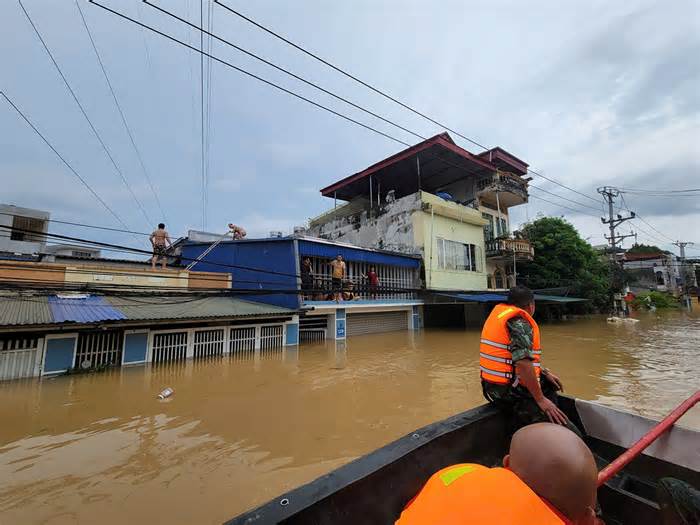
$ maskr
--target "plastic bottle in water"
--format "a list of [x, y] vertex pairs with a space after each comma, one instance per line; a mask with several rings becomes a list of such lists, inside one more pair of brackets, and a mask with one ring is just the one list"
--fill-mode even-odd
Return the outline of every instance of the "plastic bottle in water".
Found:
[[167, 387], [169, 388], [166, 388], [157, 395], [158, 399], [164, 399], [170, 397], [174, 392], [173, 388]]

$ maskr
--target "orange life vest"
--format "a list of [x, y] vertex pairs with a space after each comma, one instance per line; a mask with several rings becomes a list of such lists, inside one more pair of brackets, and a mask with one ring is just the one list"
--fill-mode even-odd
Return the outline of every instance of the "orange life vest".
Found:
[[515, 369], [512, 362], [512, 355], [510, 349], [511, 340], [509, 331], [506, 323], [510, 319], [517, 316], [523, 317], [529, 322], [533, 330], [533, 363], [537, 378], [540, 378], [540, 364], [541, 352], [539, 327], [536, 322], [528, 312], [516, 306], [505, 304], [498, 304], [494, 308], [486, 321], [482, 330], [480, 342], [480, 371], [482, 380], [498, 384], [513, 384], [516, 376]]
[[541, 498], [512, 472], [503, 468], [489, 468], [475, 464], [459, 464], [442, 469], [431, 477], [419, 493], [405, 508], [395, 525], [561, 525], [571, 523], [562, 515]]

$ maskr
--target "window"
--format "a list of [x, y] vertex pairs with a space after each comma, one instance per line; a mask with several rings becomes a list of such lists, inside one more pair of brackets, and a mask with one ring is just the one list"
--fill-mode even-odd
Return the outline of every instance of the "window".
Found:
[[494, 238], [494, 220], [493, 222], [494, 217], [490, 214], [482, 212], [482, 218], [486, 219], [488, 222], [484, 227], [484, 234], [486, 240], [490, 240]]
[[465, 244], [440, 238], [437, 238], [438, 258], [438, 268], [446, 270], [467, 271], [482, 271], [482, 259], [481, 248], [472, 244]]
[[496, 222], [498, 226], [497, 231], [498, 229], [497, 236], [500, 237], [507, 237], [509, 232], [508, 233], [508, 228], [507, 221], [503, 218], [496, 218]]
[[42, 236], [26, 232], [28, 231], [43, 232], [44, 220], [21, 216], [14, 216], [12, 226], [10, 237], [11, 240], [16, 241], [37, 242], [42, 240]]

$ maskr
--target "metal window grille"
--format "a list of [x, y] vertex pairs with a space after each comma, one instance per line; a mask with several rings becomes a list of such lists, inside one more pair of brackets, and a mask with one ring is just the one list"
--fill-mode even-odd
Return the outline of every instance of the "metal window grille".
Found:
[[256, 336], [256, 327], [238, 327], [238, 328], [230, 328], [229, 351], [232, 357], [241, 357], [253, 354], [255, 350]]
[[123, 333], [121, 330], [106, 330], [108, 331], [81, 333], [79, 334], [76, 354], [73, 366], [77, 368], [89, 369], [102, 367], [111, 365], [120, 364], [122, 359]]
[[324, 327], [324, 329], [300, 329], [299, 334], [299, 342], [303, 343], [322, 342], [326, 340], [327, 335], [327, 331]]
[[34, 376], [35, 372], [36, 362], [39, 357], [39, 338], [35, 337], [19, 337], [15, 336], [0, 340], [0, 380], [5, 380], [22, 378]]
[[268, 325], [266, 326], [261, 326], [260, 345], [261, 350], [265, 350], [277, 348], [281, 348], [283, 345], [283, 325]]
[[[413, 297], [411, 292], [385, 292], [381, 290], [395, 290], [415, 287], [414, 277], [416, 269], [380, 264], [371, 264], [366, 262], [346, 261], [346, 276], [345, 280], [353, 283], [356, 295], [363, 299], [407, 299]], [[317, 295], [324, 297], [331, 292], [331, 275], [330, 260], [324, 258], [310, 257], [314, 276], [314, 289], [326, 291]], [[376, 269], [380, 282], [379, 288], [375, 294], [368, 289], [369, 283], [364, 277], [372, 266]]]
[[326, 340], [327, 334], [327, 325], [328, 321], [327, 316], [310, 316], [306, 317], [302, 317], [299, 322], [299, 342], [321, 342]]
[[188, 338], [188, 334], [185, 330], [181, 332], [171, 332], [154, 334], [153, 343], [152, 363], [156, 363], [181, 360], [186, 360]]
[[225, 332], [223, 328], [217, 329], [198, 331], [194, 332], [194, 351], [193, 356], [195, 359], [212, 357], [222, 355], [224, 351], [225, 336]]

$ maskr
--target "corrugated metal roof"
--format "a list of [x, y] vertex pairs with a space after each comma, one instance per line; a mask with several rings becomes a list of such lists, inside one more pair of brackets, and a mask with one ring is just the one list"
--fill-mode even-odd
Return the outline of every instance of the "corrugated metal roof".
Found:
[[295, 312], [291, 309], [229, 297], [140, 297], [136, 298], [91, 296], [84, 298], [66, 298], [39, 296], [0, 295], [0, 327], [15, 326], [46, 325], [69, 323], [91, 324], [104, 321], [139, 320], [171, 320], [217, 318], [288, 316]]
[[281, 315], [290, 315], [294, 311], [286, 308], [243, 300], [231, 297], [209, 297], [199, 298], [155, 297], [123, 298], [109, 297], [105, 299], [121, 311], [129, 320], [197, 319], [202, 318], [243, 317]]
[[53, 322], [53, 317], [50, 310], [47, 297], [35, 296], [0, 296], [0, 326], [33, 325], [49, 324]]
[[82, 298], [65, 298], [58, 296], [49, 296], [48, 302], [55, 323], [73, 322], [82, 323], [90, 323], [103, 321], [124, 320], [126, 316], [107, 302], [105, 298], [100, 296], [89, 296]]

